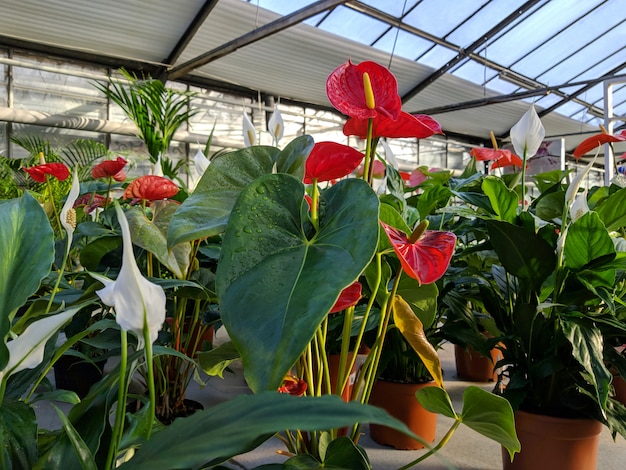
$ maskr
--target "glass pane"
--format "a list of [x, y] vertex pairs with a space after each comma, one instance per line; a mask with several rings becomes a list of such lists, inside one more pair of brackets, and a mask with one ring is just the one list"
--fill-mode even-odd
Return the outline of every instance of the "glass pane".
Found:
[[427, 51], [423, 56], [419, 57], [418, 62], [427, 65], [436, 69], [440, 68], [457, 55], [457, 52], [446, 47], [438, 45], [435, 45]]
[[521, 91], [520, 87], [506, 80], [500, 78], [499, 75], [495, 75], [493, 79], [489, 80], [486, 85], [489, 90], [495, 91], [501, 94], [509, 94]]
[[318, 26], [321, 29], [368, 45], [373, 43], [384, 32], [389, 28], [388, 24], [356, 11], [343, 7], [338, 7], [329, 14]]
[[441, 37], [446, 35], [452, 31], [458, 24], [462, 22], [476, 11], [478, 7], [477, 2], [464, 1], [454, 3], [454, 7], [442, 7], [442, 0], [424, 0], [404, 18], [404, 22], [419, 29]]
[[482, 64], [480, 64], [473, 60], [466, 60], [452, 72], [456, 76], [463, 78], [474, 83], [481, 84], [489, 80], [495, 76], [498, 73]]
[[389, 31], [381, 38], [372, 45], [376, 48], [390, 53], [393, 51], [395, 55], [409, 59], [414, 60], [434, 45], [432, 42], [415, 35], [402, 30], [398, 31], [396, 27]]
[[[446, 38], [453, 43], [463, 47], [470, 45], [496, 24], [517, 9], [523, 2], [522, 0], [494, 0], [489, 2], [485, 2], [478, 12], [469, 18]], [[467, 4], [475, 4], [478, 2], [455, 2], [454, 8], [442, 9], [441, 7], [442, 12], [450, 10], [456, 9], [460, 3]], [[491, 51], [489, 56], [491, 57]]]
[[396, 0], [362, 0], [361, 2], [391, 15], [397, 18], [401, 17], [402, 14], [410, 10], [419, 0], [402, 1]]
[[260, 7], [280, 14], [285, 15], [289, 14], [302, 8], [308, 6], [316, 2], [312, 0], [291, 0], [287, 2], [283, 0], [254, 0], [249, 2], [255, 4], [256, 4]]
[[[592, 60], [588, 60], [584, 67], [581, 67], [582, 72], [571, 78], [575, 81], [582, 80], [592, 80], [598, 77], [602, 77], [615, 68], [616, 64], [622, 64], [626, 63], [626, 48], [622, 48], [621, 45], [613, 45], [613, 47], [608, 50], [610, 52], [608, 56], [605, 52], [601, 57], [606, 57], [605, 59], [601, 60], [595, 58]], [[623, 74], [626, 67], [614, 73], [617, 74]], [[612, 48], [615, 47], [620, 47], [620, 50], [615, 50]]]
[[[532, 14], [528, 15], [513, 28], [487, 46], [488, 55], [503, 65], [511, 65], [541, 44], [557, 31], [565, 27], [591, 8], [588, 2], [571, 2], [571, 0], [553, 0], [545, 4]], [[546, 69], [548, 64], [553, 63], [549, 58], [537, 54], [534, 59], [536, 69]], [[553, 51], [546, 51], [547, 56], [556, 53], [561, 54], [560, 49]], [[517, 65], [514, 70], [523, 70], [522, 65]], [[593, 31], [588, 36], [593, 36]]]
[[418, 166], [426, 166], [429, 168], [446, 168], [446, 141], [436, 138], [431, 138], [419, 141], [419, 145]]

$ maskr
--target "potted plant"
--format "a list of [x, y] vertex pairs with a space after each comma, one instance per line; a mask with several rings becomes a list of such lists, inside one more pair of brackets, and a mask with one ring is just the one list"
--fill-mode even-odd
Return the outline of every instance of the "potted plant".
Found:
[[[503, 163], [518, 165], [520, 172], [499, 176], [477, 174], [473, 191], [456, 193], [465, 204], [450, 210], [461, 216], [472, 218], [484, 235], [482, 248], [491, 250], [497, 260], [468, 283], [478, 289], [484, 305], [496, 325], [496, 334], [492, 344], [499, 343], [503, 358], [498, 365], [503, 367], [495, 391], [508, 400], [516, 411], [516, 426], [523, 448], [513, 461], [503, 457], [505, 468], [524, 468], [553, 465], [543, 460], [539, 465], [531, 455], [534, 443], [540, 443], [541, 460], [559, 446], [548, 438], [559, 438], [558, 431], [543, 435], [549, 421], [557, 421], [563, 430], [571, 431], [577, 424], [590, 425], [592, 431], [583, 431], [579, 439], [568, 437], [570, 444], [591, 437], [597, 439], [589, 451], [564, 450], [557, 454], [557, 467], [562, 468], [595, 468], [598, 435], [603, 423], [614, 433], [624, 433], [621, 421], [625, 409], [610, 396], [612, 378], [607, 367], [609, 359], [607, 344], [611, 338], [623, 336], [625, 325], [617, 315], [623, 292], [623, 257], [620, 251], [625, 189], [615, 186], [578, 191], [594, 160], [569, 183], [564, 182], [568, 172], [552, 172], [532, 177], [541, 193], [527, 202], [525, 163], [534, 153], [543, 139], [541, 123], [533, 106], [511, 131], [511, 138], [520, 158], [505, 150], [483, 149], [473, 154], [479, 159], [494, 160], [496, 167]], [[536, 416], [542, 422], [534, 428], [529, 422]], [[591, 140], [597, 144], [602, 140], [595, 137]]]
[[[328, 394], [332, 389], [326, 367], [329, 313], [339, 306], [346, 312], [340, 351], [346, 359], [351, 348], [360, 348], [369, 320], [377, 315], [375, 333], [369, 352], [358, 374], [353, 398], [365, 403], [369, 400], [395, 305], [403, 302], [402, 277], [412, 278], [413, 288], [434, 282], [445, 273], [454, 245], [454, 235], [425, 229], [428, 224], [409, 209], [403, 215], [404, 193], [397, 170], [388, 180], [391, 191], [380, 199], [372, 188], [376, 143], [380, 137], [427, 136], [438, 130], [436, 122], [427, 116], [414, 116], [402, 112], [394, 78], [385, 68], [371, 62], [356, 65], [348, 62], [332, 73], [327, 82], [328, 96], [337, 109], [351, 116], [344, 127], [344, 134], [361, 136], [366, 142], [364, 153], [333, 142], [318, 142], [302, 156], [298, 163], [287, 167], [281, 159], [276, 160], [276, 173], [260, 175], [243, 187], [228, 219], [217, 272], [217, 292], [224, 325], [242, 358], [245, 376], [250, 387], [256, 393], [281, 387], [286, 374], [306, 383], [305, 394], [315, 396]], [[299, 431], [284, 436], [288, 447], [298, 461], [322, 463], [324, 443], [337, 438], [337, 430], [324, 433], [303, 434]], [[420, 335], [419, 319], [412, 313], [402, 324], [411, 326], [398, 330], [410, 337]], [[354, 336], [355, 310], [360, 305], [366, 305], [359, 331]], [[358, 444], [359, 425], [355, 423], [348, 437]], [[349, 177], [362, 162], [364, 170], [361, 178]], [[348, 381], [350, 364], [339, 375], [342, 384]], [[514, 445], [507, 434], [506, 445], [513, 450]], [[285, 173], [294, 168], [301, 168], [298, 172]], [[503, 413], [500, 424], [507, 423]], [[387, 165], [390, 174], [396, 170]]]

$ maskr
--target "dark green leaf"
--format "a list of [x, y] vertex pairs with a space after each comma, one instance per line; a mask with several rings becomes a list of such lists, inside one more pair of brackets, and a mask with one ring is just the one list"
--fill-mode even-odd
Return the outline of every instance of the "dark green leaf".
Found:
[[288, 174], [273, 174], [258, 178], [243, 191], [234, 208], [224, 239], [217, 274], [217, 287], [223, 323], [241, 355], [248, 384], [254, 390], [275, 390], [312, 337], [318, 325], [333, 306], [342, 290], [356, 280], [373, 256], [378, 242], [378, 199], [372, 189], [360, 179], [345, 179], [321, 194], [320, 205], [319, 231], [313, 234], [309, 221], [302, 183]]
[[0, 371], [4, 368], [8, 361], [8, 351], [4, 342], [16, 312], [39, 287], [41, 282], [50, 271], [54, 254], [54, 245], [53, 232], [47, 217], [39, 203], [30, 194], [26, 193], [20, 198], [0, 202], [0, 245], [3, 249], [0, 259]]
[[195, 190], [183, 203], [172, 218], [168, 233], [168, 246], [173, 246], [186, 241], [191, 241], [219, 234], [223, 232], [226, 227], [231, 210], [241, 190], [257, 177], [271, 172], [279, 152], [278, 148], [261, 146], [256, 146], [242, 149], [222, 155], [214, 159], [204, 173]]
[[21, 401], [10, 400], [5, 398], [0, 407], [0, 444], [0, 468], [7, 470], [29, 470], [33, 467], [37, 457], [37, 422], [34, 410], [28, 405]]
[[488, 176], [483, 180], [482, 187], [484, 193], [488, 197], [492, 207], [499, 219], [506, 222], [513, 222], [515, 219], [518, 206], [518, 196], [516, 192], [508, 188], [501, 179], [493, 176]]
[[497, 442], [507, 449], [512, 457], [514, 452], [520, 452], [521, 445], [516, 435], [513, 411], [509, 402], [505, 398], [501, 397], [475, 386], [470, 386], [465, 389], [463, 396], [463, 409], [461, 417], [463, 423], [475, 431]]
[[613, 375], [606, 368], [603, 357], [603, 339], [602, 332], [596, 327], [587, 325], [575, 319], [561, 317], [560, 322], [564, 333], [572, 346], [572, 353], [574, 357], [584, 368], [590, 375], [592, 384], [595, 390], [597, 402], [605, 409], [609, 390], [609, 385]]
[[565, 241], [564, 250], [565, 263], [568, 268], [575, 270], [581, 269], [588, 266], [593, 261], [607, 255], [614, 255], [615, 251], [613, 243], [604, 226], [595, 212], [588, 212], [576, 221], [569, 225]]
[[608, 198], [604, 199], [594, 207], [594, 210], [598, 215], [608, 231], [615, 231], [626, 226], [626, 188], [625, 188], [611, 194]]
[[223, 373], [231, 363], [241, 358], [240, 355], [234, 345], [231, 341], [228, 341], [211, 350], [198, 353], [198, 362], [203, 370], [209, 375], [223, 377]]
[[437, 413], [450, 418], [454, 419], [458, 418], [448, 393], [442, 388], [435, 386], [430, 386], [428, 387], [424, 387], [416, 392], [416, 397], [420, 404], [427, 410], [433, 413]]
[[486, 221], [492, 245], [504, 267], [508, 272], [531, 283], [535, 288], [539, 287], [542, 283], [555, 269], [556, 257], [554, 250], [543, 238], [521, 227], [506, 222], [496, 221]]
[[400, 430], [414, 437], [405, 425], [378, 408], [353, 402], [346, 403], [339, 396], [329, 395], [321, 397], [298, 397], [272, 392], [266, 392], [256, 395], [244, 395], [211, 408], [200, 411], [187, 418], [180, 418], [163, 430], [153, 435], [151, 439], [140, 447], [131, 461], [121, 466], [122, 469], [145, 470], [176, 468], [196, 468], [202, 465], [216, 465], [234, 456], [251, 450], [277, 432], [287, 429], [296, 429], [312, 431], [336, 428], [359, 422], [374, 422]]
[[299, 179], [303, 179], [304, 175], [305, 162], [315, 143], [312, 137], [308, 135], [304, 135], [296, 138], [289, 143], [279, 154], [276, 161], [276, 169], [278, 173], [287, 173], [292, 175]]

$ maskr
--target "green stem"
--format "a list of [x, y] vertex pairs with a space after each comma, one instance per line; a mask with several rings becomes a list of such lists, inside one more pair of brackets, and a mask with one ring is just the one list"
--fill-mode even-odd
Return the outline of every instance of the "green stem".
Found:
[[457, 418], [451, 427], [436, 446], [431, 448], [424, 454], [415, 460], [398, 469], [399, 470], [406, 470], [418, 464], [437, 452], [443, 448], [449, 441], [456, 430], [461, 424], [461, 420]]
[[46, 181], [48, 189], [50, 200], [52, 207], [56, 224], [61, 238], [65, 238], [61, 223], [59, 214], [56, 207], [51, 182], [50, 184], [50, 179], [46, 174]]
[[526, 172], [527, 154], [526, 148], [524, 148], [524, 150], [521, 176], [522, 184], [521, 192], [522, 206], [522, 212], [526, 210], [526, 206], [525, 197], [526, 188], [525, 183], [526, 183], [525, 176]]
[[128, 359], [128, 349], [127, 332], [121, 328], [120, 333], [120, 344], [121, 348], [120, 352], [119, 377], [118, 400], [116, 410], [114, 425], [111, 431], [112, 432], [110, 444], [105, 468], [109, 470], [115, 468], [116, 464], [116, 460], [123, 432], [127, 393], [127, 378], [126, 378]]
[[150, 337], [150, 333], [147, 322], [147, 316], [144, 312], [144, 319], [143, 334], [145, 345], [145, 358], [146, 362], [148, 379], [147, 382], [149, 393], [150, 402], [149, 409], [149, 414], [150, 420], [148, 429], [146, 435], [146, 440], [149, 439], [151, 434], [155, 416], [156, 404], [156, 400], [154, 372], [152, 343]]

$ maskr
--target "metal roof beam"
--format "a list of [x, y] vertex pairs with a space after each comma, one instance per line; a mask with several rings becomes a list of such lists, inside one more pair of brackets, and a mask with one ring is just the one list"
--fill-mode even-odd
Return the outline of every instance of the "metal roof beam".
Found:
[[[163, 62], [169, 65], [174, 64], [178, 59], [184, 50], [193, 38], [213, 9], [217, 4], [219, 0], [207, 0], [204, 4], [187, 28], [186, 30], [168, 56]], [[164, 81], [167, 77], [167, 70], [164, 69], [160, 79]]]
[[218, 47], [169, 70], [168, 79], [175, 80], [199, 67], [218, 59], [238, 49], [263, 39], [269, 36], [284, 30], [324, 11], [345, 3], [350, 0], [319, 0], [319, 1], [249, 32]]
[[454, 66], [472, 54], [476, 49], [489, 40], [527, 11], [543, 0], [529, 0], [522, 5], [479, 38], [466, 48], [460, 49], [456, 56], [439, 69], [434, 72], [408, 92], [402, 98], [402, 102], [406, 102], [415, 96], [443, 75]]
[[[571, 94], [567, 94], [564, 99], [545, 109], [538, 113], [540, 117], [544, 116], [570, 101], [574, 100], [576, 97], [592, 88], [599, 83], [609, 78], [614, 78], [616, 73], [622, 70], [626, 67], [626, 62], [622, 62], [619, 66], [615, 67], [602, 77], [595, 79], [591, 80], [583, 87], [575, 92]], [[601, 115], [603, 117], [603, 111]]]
[[[411, 114], [426, 114], [431, 115], [470, 109], [489, 105], [514, 101], [540, 95], [546, 95], [564, 88], [575, 86], [589, 85], [593, 82], [592, 86], [604, 80], [611, 78], [622, 78], [626, 79], [626, 74], [622, 75], [605, 75], [596, 79], [567, 83], [559, 85], [542, 87], [525, 91], [502, 95], [497, 95], [489, 97], [452, 104], [416, 111], [412, 111]], [[604, 114], [599, 110], [599, 117]]]

